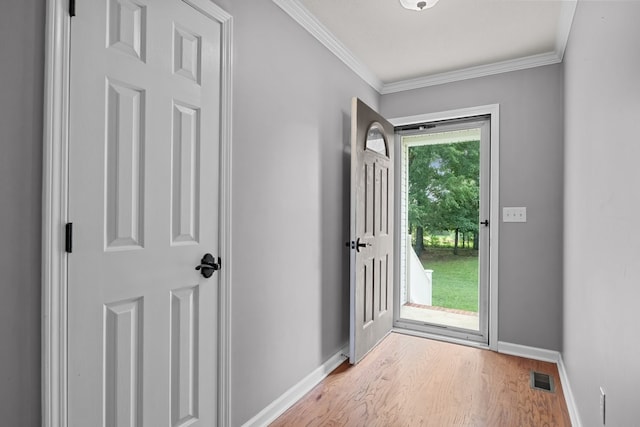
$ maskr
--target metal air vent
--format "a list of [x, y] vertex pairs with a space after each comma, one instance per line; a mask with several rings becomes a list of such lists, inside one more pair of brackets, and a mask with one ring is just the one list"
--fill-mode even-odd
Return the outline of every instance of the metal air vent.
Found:
[[533, 371], [530, 371], [530, 384], [531, 388], [545, 391], [550, 392], [555, 392], [555, 388], [554, 384], [553, 377], [548, 374], [541, 373]]

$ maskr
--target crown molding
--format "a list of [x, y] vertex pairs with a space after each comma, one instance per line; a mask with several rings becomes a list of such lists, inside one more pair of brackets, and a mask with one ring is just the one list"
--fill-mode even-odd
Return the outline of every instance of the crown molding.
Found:
[[561, 2], [561, 9], [558, 21], [557, 38], [556, 37], [555, 51], [559, 56], [562, 61], [568, 41], [578, 0], [566, 0]]
[[550, 52], [512, 60], [503, 61], [485, 65], [476, 66], [458, 70], [429, 75], [422, 77], [394, 82], [385, 84], [380, 92], [382, 94], [387, 94], [416, 89], [448, 83], [520, 70], [558, 63], [562, 61], [561, 57], [555, 52]]
[[382, 95], [432, 86], [481, 77], [542, 66], [556, 64], [562, 62], [578, 0], [562, 0], [554, 51], [490, 64], [477, 66], [410, 79], [384, 83], [362, 62], [347, 48], [297, 0], [272, 0], [276, 4], [348, 66], [351, 70]]
[[300, 25], [305, 29], [326, 47], [364, 81], [381, 94], [383, 87], [383, 82], [341, 42], [297, 0], [274, 0], [272, 1], [288, 14]]

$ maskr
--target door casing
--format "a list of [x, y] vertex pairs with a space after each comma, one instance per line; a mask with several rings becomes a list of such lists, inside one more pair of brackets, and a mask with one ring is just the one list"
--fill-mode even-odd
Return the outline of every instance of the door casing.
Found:
[[[497, 352], [498, 346], [498, 283], [499, 227], [500, 221], [499, 206], [499, 104], [491, 104], [482, 106], [395, 118], [388, 120], [395, 126], [399, 126], [429, 122], [458, 119], [475, 116], [490, 115], [490, 121], [490, 209], [489, 220], [491, 225], [489, 229], [489, 291], [488, 348]], [[399, 263], [401, 254], [400, 229], [400, 221], [395, 221], [394, 278], [394, 301], [400, 301], [400, 267]], [[471, 341], [427, 333], [411, 331], [411, 334], [468, 345], [480, 347], [488, 346]], [[400, 195], [401, 175], [401, 165], [395, 164], [395, 193]], [[396, 163], [402, 160], [400, 136], [396, 135], [395, 152]], [[401, 218], [401, 207], [400, 198], [396, 198], [395, 205], [395, 218]], [[394, 313], [394, 327], [398, 328], [397, 321], [398, 313]], [[404, 329], [396, 329], [400, 332], [408, 332]]]
[[[69, 63], [71, 21], [67, 0], [47, 0], [46, 19], [44, 115], [43, 132], [43, 176], [41, 281], [42, 285], [42, 311], [41, 354], [42, 426], [47, 427], [67, 427], [67, 372], [66, 368], [67, 352], [67, 304], [67, 254], [64, 250], [64, 227], [68, 219], [68, 138], [70, 61]], [[229, 425], [230, 305], [231, 255], [231, 161], [233, 17], [210, 0], [181, 0], [193, 7], [210, 15], [221, 24], [221, 68], [220, 191], [220, 254], [225, 264], [220, 273], [219, 303], [218, 388], [218, 424]]]

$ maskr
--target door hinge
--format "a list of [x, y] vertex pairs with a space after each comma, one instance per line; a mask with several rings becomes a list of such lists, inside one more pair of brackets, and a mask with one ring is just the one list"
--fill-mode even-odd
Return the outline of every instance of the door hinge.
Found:
[[68, 222], [65, 226], [65, 252], [70, 253], [72, 253], [72, 242], [73, 224]]
[[69, 0], [69, 15], [70, 17], [74, 17], [76, 15], [75, 11], [76, 7], [76, 0]]

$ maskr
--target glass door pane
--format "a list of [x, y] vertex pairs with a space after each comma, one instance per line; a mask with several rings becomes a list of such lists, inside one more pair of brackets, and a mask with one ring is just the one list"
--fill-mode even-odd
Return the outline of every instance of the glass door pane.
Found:
[[423, 326], [438, 330], [452, 331], [463, 338], [469, 335], [482, 336], [485, 323], [481, 301], [483, 293], [481, 275], [481, 249], [481, 166], [482, 126], [468, 128], [468, 123], [465, 128], [402, 136], [404, 158], [402, 198], [401, 279], [399, 320], [406, 326]]

